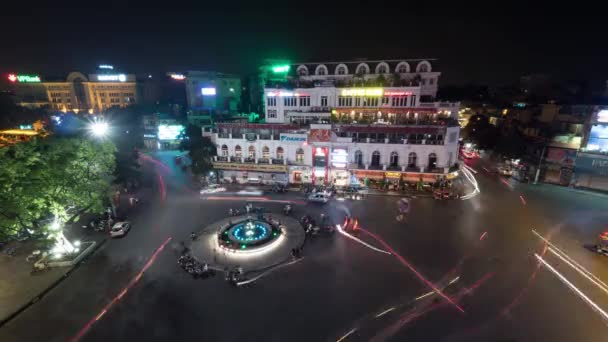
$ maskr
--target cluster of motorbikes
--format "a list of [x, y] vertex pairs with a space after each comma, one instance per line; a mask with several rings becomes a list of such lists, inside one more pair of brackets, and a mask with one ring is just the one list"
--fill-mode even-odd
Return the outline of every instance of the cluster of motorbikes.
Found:
[[301, 218], [300, 221], [302, 227], [307, 236], [330, 235], [335, 232], [335, 228], [331, 224], [327, 224], [328, 219], [325, 214], [321, 214], [321, 223], [319, 226], [316, 222], [310, 215], [306, 215]]
[[184, 270], [195, 278], [204, 278], [215, 275], [215, 271], [209, 267], [207, 263], [203, 264], [194, 259], [192, 256], [186, 254], [179, 257], [178, 260], [178, 265]]

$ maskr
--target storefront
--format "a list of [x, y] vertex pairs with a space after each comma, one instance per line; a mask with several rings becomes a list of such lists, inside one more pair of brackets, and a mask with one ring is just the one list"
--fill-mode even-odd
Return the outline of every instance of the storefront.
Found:
[[350, 185], [350, 179], [351, 173], [347, 170], [348, 162], [348, 149], [345, 147], [335, 147], [331, 149], [330, 160], [330, 180], [333, 185], [340, 187], [344, 187]]
[[288, 171], [289, 176], [288, 181], [292, 184], [307, 184], [312, 183], [311, 170], [310, 166], [289, 166]]
[[572, 179], [574, 166], [576, 158], [576, 150], [556, 147], [549, 147], [547, 150], [547, 156], [545, 159], [546, 162], [543, 181], [549, 183], [558, 184], [567, 186], [570, 185]]
[[215, 169], [221, 171], [221, 176], [225, 181], [241, 183], [271, 184], [278, 183], [285, 183], [289, 182], [287, 165], [257, 164], [227, 163], [228, 162], [214, 162], [213, 165]]
[[574, 184], [578, 187], [586, 188], [604, 191], [608, 191], [608, 155], [585, 153], [579, 152], [576, 159], [575, 168], [575, 179]]

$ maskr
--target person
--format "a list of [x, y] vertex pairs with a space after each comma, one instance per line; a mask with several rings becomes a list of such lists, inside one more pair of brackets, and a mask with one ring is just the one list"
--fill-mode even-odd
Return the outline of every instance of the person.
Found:
[[209, 268], [207, 263], [204, 263], [203, 268], [203, 273], [209, 272], [208, 271]]
[[193, 242], [196, 238], [196, 235], [193, 231], [190, 235], [192, 241], [193, 239]]
[[324, 225], [326, 223], [327, 217], [325, 213], [321, 213], [321, 225]]

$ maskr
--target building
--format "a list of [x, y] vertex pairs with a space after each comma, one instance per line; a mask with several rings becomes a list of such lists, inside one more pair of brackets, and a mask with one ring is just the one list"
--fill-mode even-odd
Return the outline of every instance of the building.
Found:
[[191, 112], [209, 115], [218, 114], [229, 114], [238, 112], [241, 98], [241, 81], [239, 76], [226, 74], [217, 72], [193, 71], [188, 71], [183, 74], [178, 74], [184, 76], [186, 84], [186, 95], [188, 108]]
[[574, 172], [575, 172], [575, 180], [574, 185], [578, 187], [586, 188], [604, 191], [608, 191], [608, 106], [594, 106], [594, 112], [585, 128], [582, 147], [579, 151], [576, 156]]
[[92, 113], [102, 112], [112, 107], [125, 107], [137, 103], [139, 95], [137, 89], [135, 75], [115, 72], [112, 66], [105, 65], [106, 68], [100, 68], [93, 74], [86, 76], [79, 72], [72, 72], [64, 79], [44, 78], [38, 75], [9, 74], [7, 79], [11, 82], [16, 98], [16, 104], [32, 108], [43, 108], [60, 111], [88, 112]]

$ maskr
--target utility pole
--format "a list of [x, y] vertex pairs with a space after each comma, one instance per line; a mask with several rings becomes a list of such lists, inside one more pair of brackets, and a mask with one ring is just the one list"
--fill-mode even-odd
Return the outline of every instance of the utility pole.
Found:
[[547, 144], [543, 145], [543, 149], [541, 153], [541, 155], [539, 161], [538, 167], [536, 171], [534, 182], [534, 184], [537, 184], [539, 178], [540, 172], [540, 170], [542, 162], [546, 149], [546, 145]]

